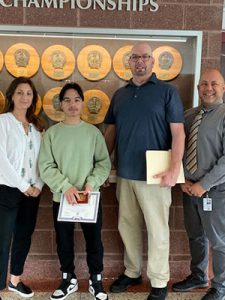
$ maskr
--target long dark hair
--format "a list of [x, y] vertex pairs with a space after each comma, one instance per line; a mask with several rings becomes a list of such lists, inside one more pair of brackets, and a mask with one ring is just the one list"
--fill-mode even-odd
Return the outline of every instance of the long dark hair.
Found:
[[15, 92], [15, 91], [19, 84], [28, 84], [32, 90], [33, 94], [33, 97], [32, 102], [26, 113], [26, 117], [29, 123], [31, 123], [38, 129], [36, 130], [42, 131], [43, 129], [43, 125], [41, 121], [34, 113], [35, 113], [38, 96], [37, 91], [33, 83], [30, 78], [24, 77], [18, 77], [13, 80], [9, 86], [6, 92], [6, 97], [7, 103], [4, 112], [12, 112], [14, 109], [14, 103], [12, 98]]

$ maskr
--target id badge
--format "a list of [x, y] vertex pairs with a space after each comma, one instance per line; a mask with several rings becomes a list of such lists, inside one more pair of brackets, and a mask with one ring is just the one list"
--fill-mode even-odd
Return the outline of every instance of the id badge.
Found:
[[206, 198], [203, 198], [203, 211], [212, 211], [212, 198], [209, 198], [207, 195]]

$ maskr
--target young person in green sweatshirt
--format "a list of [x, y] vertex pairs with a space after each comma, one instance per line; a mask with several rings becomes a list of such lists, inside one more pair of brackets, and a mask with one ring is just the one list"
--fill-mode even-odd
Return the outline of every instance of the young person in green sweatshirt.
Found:
[[[86, 193], [93, 191], [98, 191], [100, 187], [108, 177], [111, 165], [110, 160], [104, 139], [101, 133], [96, 127], [81, 120], [80, 118], [83, 106], [84, 96], [81, 87], [75, 83], [67, 83], [60, 92], [59, 97], [61, 108], [65, 115], [64, 121], [57, 124], [48, 129], [44, 136], [41, 147], [39, 159], [39, 166], [41, 178], [50, 188], [53, 193], [53, 215], [56, 234], [57, 252], [61, 266], [62, 276], [62, 281], [60, 285], [51, 296], [52, 300], [65, 299], [70, 294], [78, 290], [78, 282], [75, 274], [74, 255], [74, 222], [61, 222], [57, 221], [61, 194], [63, 193], [69, 204], [76, 205], [79, 198], [79, 191], [83, 191]], [[80, 223], [86, 243], [87, 259], [87, 263], [90, 275], [89, 286], [89, 292], [93, 295], [96, 300], [108, 300], [107, 294], [103, 289], [101, 272], [103, 271], [103, 247], [101, 239], [102, 215], [101, 205], [100, 204], [96, 223]]]

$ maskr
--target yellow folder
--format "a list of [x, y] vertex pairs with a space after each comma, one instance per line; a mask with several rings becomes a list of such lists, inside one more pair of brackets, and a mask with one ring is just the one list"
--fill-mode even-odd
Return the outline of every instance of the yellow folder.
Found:
[[[146, 152], [147, 178], [147, 184], [160, 184], [161, 179], [159, 178], [153, 178], [153, 176], [157, 174], [168, 170], [170, 166], [171, 160], [171, 150], [167, 151], [155, 150], [147, 150]], [[185, 181], [183, 167], [181, 163], [180, 171], [178, 176], [177, 183], [184, 183]]]

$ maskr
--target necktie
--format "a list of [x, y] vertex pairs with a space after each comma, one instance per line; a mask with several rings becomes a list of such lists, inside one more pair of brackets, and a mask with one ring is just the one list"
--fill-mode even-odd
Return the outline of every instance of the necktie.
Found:
[[200, 111], [195, 117], [191, 126], [189, 135], [187, 148], [186, 165], [186, 169], [190, 172], [188, 173], [193, 174], [197, 169], [197, 138], [199, 127], [203, 117], [204, 111], [202, 108]]

